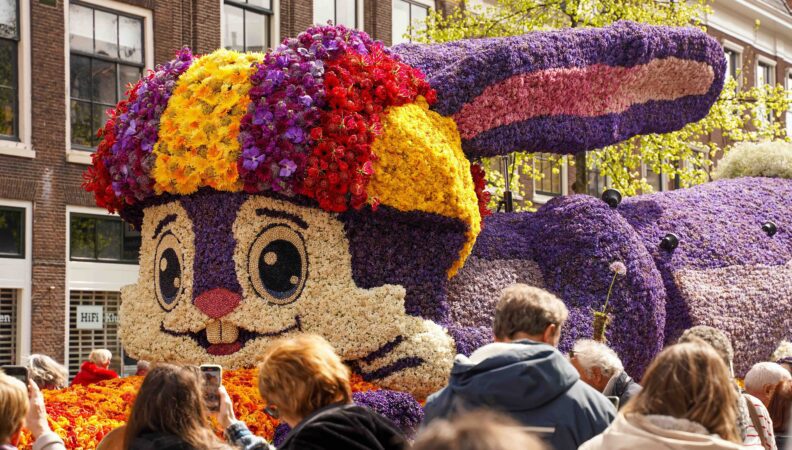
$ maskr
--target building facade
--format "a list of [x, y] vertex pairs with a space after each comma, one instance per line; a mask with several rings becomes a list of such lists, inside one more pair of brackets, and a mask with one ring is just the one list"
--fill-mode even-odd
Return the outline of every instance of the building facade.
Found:
[[[0, 365], [21, 363], [29, 353], [46, 353], [65, 363], [73, 374], [92, 348], [104, 347], [114, 351], [114, 369], [123, 370], [123, 350], [116, 334], [121, 287], [136, 280], [140, 234], [94, 204], [93, 198], [81, 189], [82, 177], [97, 141], [95, 132], [105, 120], [104, 113], [124, 95], [125, 86], [158, 63], [171, 59], [177, 50], [185, 45], [202, 54], [220, 47], [259, 52], [315, 23], [332, 21], [363, 30], [389, 45], [407, 40], [408, 26], [425, 18], [431, 8], [448, 11], [460, 2], [451, 0], [0, 0]], [[715, 6], [715, 14], [706, 18], [712, 34], [723, 41], [733, 67], [741, 67], [746, 86], [764, 82], [783, 82], [792, 89], [792, 16], [784, 0], [721, 0]], [[534, 200], [539, 203], [571, 191], [574, 167], [554, 173], [546, 157], [537, 160], [538, 169], [547, 176], [530, 187]], [[644, 174], [659, 191], [669, 184], [662, 174]], [[592, 176], [592, 193], [601, 189], [597, 176]], [[470, 4], [493, 4], [494, 0], [474, 0]]]

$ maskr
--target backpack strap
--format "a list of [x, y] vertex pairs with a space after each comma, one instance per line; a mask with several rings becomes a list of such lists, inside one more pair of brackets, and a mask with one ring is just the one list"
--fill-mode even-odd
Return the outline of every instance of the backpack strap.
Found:
[[745, 400], [751, 421], [760, 439], [762, 445], [765, 449], [773, 447], [768, 445], [766, 434], [762, 432], [762, 425], [756, 408], [751, 399], [743, 395], [743, 397]]

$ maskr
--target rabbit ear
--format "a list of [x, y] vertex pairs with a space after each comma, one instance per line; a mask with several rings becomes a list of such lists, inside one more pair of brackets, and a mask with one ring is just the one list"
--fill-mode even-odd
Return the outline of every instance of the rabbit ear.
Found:
[[514, 37], [465, 40], [441, 44], [404, 44], [392, 48], [407, 63], [422, 70], [437, 93], [437, 101], [433, 108], [441, 114], [453, 117], [457, 123], [465, 152], [469, 158], [499, 155], [519, 150], [572, 154], [613, 144], [639, 134], [671, 132], [704, 117], [718, 97], [724, 83], [725, 61], [723, 50], [715, 40], [698, 29], [650, 26], [628, 22], [619, 22], [610, 27], [540, 32]]

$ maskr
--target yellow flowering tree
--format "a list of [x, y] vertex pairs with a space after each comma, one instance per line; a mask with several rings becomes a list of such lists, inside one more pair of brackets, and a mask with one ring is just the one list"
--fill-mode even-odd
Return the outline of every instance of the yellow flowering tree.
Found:
[[[713, 159], [722, 155], [736, 142], [770, 139], [787, 139], [781, 118], [792, 106], [792, 96], [779, 85], [741, 90], [736, 80], [728, 79], [721, 95], [707, 117], [676, 132], [635, 137], [625, 142], [569, 158], [569, 163], [577, 166], [575, 192], [587, 192], [587, 171], [595, 169], [610, 180], [611, 186], [628, 195], [652, 191], [651, 187], [641, 175], [642, 163], [651, 170], [677, 180], [684, 187], [708, 181], [713, 167]], [[436, 11], [431, 12], [424, 23], [412, 31], [416, 41], [425, 42], [443, 42], [467, 38], [519, 35], [532, 31], [576, 27], [601, 27], [623, 19], [656, 25], [684, 26], [689, 25], [704, 27], [699, 19], [711, 11], [707, 0], [694, 0], [686, 2], [659, 0], [498, 0], [497, 7], [456, 9], [446, 14]], [[525, 181], [543, 176], [534, 167], [534, 154], [516, 153], [510, 163], [514, 170], [510, 189], [522, 195], [526, 193]], [[489, 169], [488, 182], [494, 187], [493, 206], [500, 200], [505, 185], [497, 161], [484, 161]], [[554, 158], [556, 171], [560, 169], [563, 158]], [[523, 207], [530, 208], [530, 202]]]

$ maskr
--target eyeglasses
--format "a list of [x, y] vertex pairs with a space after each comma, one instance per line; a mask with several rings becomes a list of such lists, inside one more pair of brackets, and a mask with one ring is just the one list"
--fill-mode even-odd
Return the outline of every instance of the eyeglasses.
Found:
[[271, 404], [267, 404], [264, 409], [264, 412], [271, 416], [271, 417], [275, 419], [279, 419], [280, 413], [279, 414], [279, 410], [276, 405]]

